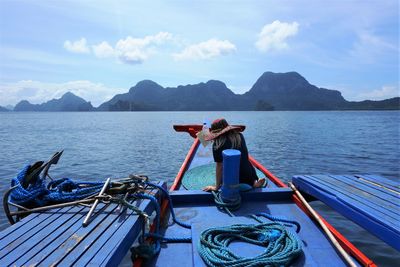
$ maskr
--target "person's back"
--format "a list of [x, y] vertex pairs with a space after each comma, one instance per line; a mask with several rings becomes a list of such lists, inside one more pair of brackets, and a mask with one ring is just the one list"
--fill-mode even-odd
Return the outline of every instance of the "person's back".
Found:
[[[213, 156], [215, 162], [222, 162], [223, 158], [222, 157], [222, 151], [226, 149], [236, 149], [241, 152], [240, 167], [239, 175], [240, 183], [245, 183], [253, 186], [254, 182], [258, 179], [256, 172], [254, 168], [251, 164], [248, 159], [248, 152], [245, 140], [242, 134], [235, 131], [231, 131], [222, 136], [217, 139], [223, 139], [223, 144], [220, 145], [221, 141], [215, 141], [213, 144]], [[235, 144], [231, 140], [240, 140]]]
[[255, 187], [262, 187], [266, 179], [258, 179], [254, 168], [248, 158], [248, 152], [244, 136], [239, 132], [239, 128], [234, 126], [229, 125], [225, 119], [218, 119], [213, 122], [205, 139], [207, 141], [213, 140], [213, 156], [216, 163], [216, 185], [214, 186], [210, 185], [202, 189], [206, 191], [214, 191], [219, 189], [222, 184], [222, 163], [223, 159], [222, 155], [222, 151], [226, 149], [237, 149], [241, 152], [240, 169], [239, 178], [241, 183], [245, 183]]

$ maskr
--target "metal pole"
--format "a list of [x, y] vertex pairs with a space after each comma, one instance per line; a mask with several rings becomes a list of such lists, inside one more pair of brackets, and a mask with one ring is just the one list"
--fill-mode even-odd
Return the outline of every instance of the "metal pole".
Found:
[[82, 199], [84, 200], [72, 201], [74, 202], [69, 202], [58, 204], [41, 207], [30, 209], [25, 210], [21, 211], [10, 212], [10, 216], [19, 215], [30, 213], [43, 211], [56, 208], [60, 208], [74, 205], [79, 204], [85, 203], [89, 203], [94, 201], [94, 199]]
[[[82, 223], [83, 227], [85, 227], [89, 224], [89, 220], [94, 211], [98, 204], [100, 200], [97, 198], [94, 202], [90, 210]], [[111, 180], [111, 178], [108, 178], [105, 183], [98, 196], [101, 197], [103, 195], [107, 188]]]

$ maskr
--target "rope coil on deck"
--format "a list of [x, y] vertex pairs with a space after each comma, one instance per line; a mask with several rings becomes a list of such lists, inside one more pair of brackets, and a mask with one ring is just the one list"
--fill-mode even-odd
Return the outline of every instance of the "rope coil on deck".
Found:
[[73, 181], [68, 178], [63, 178], [51, 181], [46, 186], [46, 181], [38, 177], [24, 188], [23, 184], [30, 166], [31, 165], [26, 165], [19, 173], [16, 177], [12, 179], [11, 186], [14, 187], [10, 195], [10, 200], [17, 204], [35, 204], [35, 206], [43, 206], [52, 203], [69, 202], [85, 198], [91, 196], [96, 193], [99, 192], [104, 184], [103, 182], [87, 182]]
[[[302, 247], [301, 242], [295, 233], [286, 230], [284, 226], [278, 223], [261, 223], [256, 225], [252, 224], [239, 224], [228, 226], [211, 228], [206, 230], [201, 233], [200, 240], [198, 246], [198, 251], [201, 257], [208, 266], [233, 266], [237, 267], [252, 266], [287, 266], [297, 257], [302, 253]], [[229, 245], [234, 241], [238, 241], [245, 242], [265, 247], [264, 252], [252, 258], [239, 256], [230, 250]]]

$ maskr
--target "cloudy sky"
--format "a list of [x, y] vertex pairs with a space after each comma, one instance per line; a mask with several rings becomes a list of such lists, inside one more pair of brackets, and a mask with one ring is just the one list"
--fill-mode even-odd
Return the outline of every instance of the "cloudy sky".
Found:
[[152, 79], [164, 87], [203, 82], [212, 79], [221, 80], [237, 94], [249, 90], [259, 76], [266, 71], [282, 72], [297, 71], [311, 83], [321, 87], [340, 90], [347, 100], [382, 99], [399, 95], [399, 5], [397, 0], [376, 0], [280, 1], [104, 1], [94, 0], [44, 1], [0, 0], [0, 105], [14, 105], [23, 99], [38, 103], [59, 97], [67, 91], [71, 91], [97, 106], [117, 93], [127, 92], [129, 88], [144, 79]]

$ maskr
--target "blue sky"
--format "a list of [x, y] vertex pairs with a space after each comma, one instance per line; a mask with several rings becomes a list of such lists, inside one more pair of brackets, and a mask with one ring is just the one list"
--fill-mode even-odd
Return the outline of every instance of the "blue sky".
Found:
[[250, 89], [260, 75], [266, 71], [282, 72], [297, 71], [311, 83], [320, 87], [340, 90], [347, 100], [382, 99], [399, 95], [399, 5], [397, 0], [389, 1], [348, 1], [344, 0], [326, 1], [112, 1], [17, 1], [0, 0], [0, 105], [15, 104], [24, 98], [36, 104], [60, 96], [69, 90], [98, 106], [117, 93], [126, 92], [140, 80], [151, 79], [165, 87], [204, 82], [211, 79], [221, 80], [236, 93], [243, 93]]

